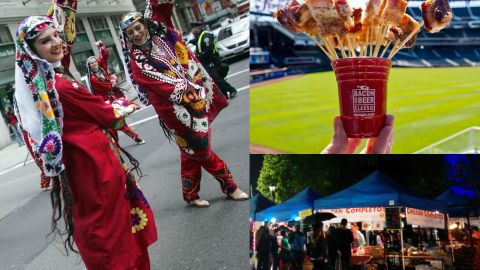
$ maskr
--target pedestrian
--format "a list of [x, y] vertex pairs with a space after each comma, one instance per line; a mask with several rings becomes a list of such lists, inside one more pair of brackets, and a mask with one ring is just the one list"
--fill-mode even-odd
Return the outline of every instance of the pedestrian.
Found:
[[291, 247], [292, 257], [292, 270], [299, 270], [303, 269], [303, 266], [304, 256], [306, 248], [305, 244], [306, 242], [306, 238], [304, 234], [300, 231], [300, 226], [296, 224], [293, 228], [293, 232], [290, 234], [289, 238], [289, 242]]
[[177, 32], [173, 27], [171, 19], [174, 0], [160, 1], [148, 1], [145, 16], [137, 12], [127, 14], [122, 18], [121, 27], [121, 37], [123, 46], [125, 61], [129, 75], [139, 91], [142, 101], [149, 100], [159, 117], [160, 124], [167, 138], [175, 140], [180, 150], [182, 191], [184, 200], [189, 204], [198, 207], [208, 207], [210, 202], [200, 199], [199, 195], [202, 167], [213, 176], [220, 184], [221, 189], [231, 200], [248, 200], [248, 195], [239, 189], [226, 163], [211, 150], [211, 124], [220, 111], [228, 105], [228, 101], [222, 94], [198, 61], [188, 50]]
[[196, 45], [196, 54], [199, 60], [213, 80], [218, 86], [224, 95], [229, 98], [233, 98], [237, 95], [237, 90], [226, 81], [226, 77], [228, 73], [229, 69], [229, 65], [221, 60], [216, 42], [217, 39], [214, 34], [209, 32], [200, 25], [194, 25], [191, 31], [195, 38], [192, 42]]
[[353, 235], [351, 230], [346, 227], [348, 223], [347, 219], [342, 219], [340, 225], [340, 226], [337, 230], [337, 236], [336, 234], [337, 242], [337, 250], [340, 257], [341, 258], [342, 270], [348, 270], [350, 269], [350, 265], [351, 251], [353, 240]]
[[281, 234], [282, 240], [281, 240], [279, 257], [280, 259], [280, 270], [290, 270], [290, 264], [292, 260], [291, 249], [287, 232], [286, 230], [281, 230]]
[[[126, 99], [120, 88], [116, 86], [117, 77], [108, 70], [108, 60], [110, 53], [101, 40], [95, 43], [99, 49], [99, 55], [98, 59], [93, 56], [89, 57], [86, 62], [87, 76], [87, 84], [88, 88], [92, 94], [99, 96], [107, 103], [111, 104], [118, 99]], [[129, 125], [125, 124], [120, 130], [135, 141], [138, 145], [145, 144], [145, 141], [139, 137], [139, 136]], [[112, 131], [116, 138], [118, 141], [118, 136], [116, 131]]]
[[14, 135], [19, 147], [25, 145], [23, 138], [21, 129], [20, 124], [18, 120], [13, 111], [12, 107], [8, 107], [7, 110], [8, 125], [9, 125], [14, 134]]
[[313, 233], [310, 238], [310, 242], [312, 243], [312, 250], [311, 259], [313, 263], [313, 270], [324, 270], [326, 269], [325, 265], [325, 261], [327, 253], [327, 238], [325, 233], [323, 230], [323, 223], [320, 222], [313, 225]]
[[[122, 127], [125, 117], [134, 110], [135, 106], [129, 103], [105, 104], [101, 98], [91, 95], [88, 90], [74, 79], [68, 69], [72, 45], [75, 38], [75, 21], [77, 1], [55, 1], [49, 17], [43, 16], [31, 16], [26, 18], [19, 24], [16, 37], [16, 89], [14, 95], [23, 127], [37, 144], [33, 149], [39, 154], [45, 174], [52, 180], [51, 199], [53, 210], [51, 229], [53, 234], [65, 236], [63, 243], [66, 252], [79, 252], [87, 269], [151, 269], [147, 247], [157, 240], [156, 228], [152, 211], [136, 182], [131, 170], [138, 171], [138, 162], [126, 152], [124, 152], [134, 166], [130, 170], [119, 153], [121, 149], [108, 132], [108, 127]], [[64, 220], [65, 228], [57, 226], [60, 219]], [[66, 20], [58, 22], [59, 17]]]
[[336, 228], [332, 226], [330, 226], [327, 231], [327, 257], [328, 269], [331, 270], [335, 270], [336, 263], [338, 256], [339, 258], [338, 253], [337, 241], [336, 234], [337, 236]]
[[256, 236], [256, 243], [257, 265], [257, 270], [270, 270], [270, 263], [271, 245], [271, 241], [270, 234], [268, 226], [264, 225], [258, 229]]
[[280, 261], [279, 254], [279, 245], [277, 236], [278, 234], [278, 229], [274, 229], [276, 230], [273, 230], [273, 234], [271, 236], [271, 256], [272, 266], [272, 270], [278, 270], [279, 264], [279, 259]]
[[364, 237], [362, 232], [359, 229], [358, 225], [354, 223], [351, 223], [351, 227], [352, 235], [354, 240], [352, 245], [353, 251], [354, 253], [358, 252], [359, 249], [363, 249], [363, 248], [366, 244], [366, 242], [365, 237]]

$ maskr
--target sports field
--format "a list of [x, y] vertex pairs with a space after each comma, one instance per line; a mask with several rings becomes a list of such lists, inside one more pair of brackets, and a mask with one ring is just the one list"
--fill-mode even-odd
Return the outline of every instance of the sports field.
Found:
[[[390, 73], [388, 88], [388, 98], [387, 113], [395, 115], [393, 153], [411, 153], [468, 127], [480, 125], [480, 68], [467, 67], [457, 68], [393, 68]], [[291, 153], [319, 153], [330, 142], [333, 132], [333, 117], [339, 114], [337, 87], [333, 72], [320, 72], [287, 79], [260, 86], [252, 85], [250, 93], [250, 143], [260, 145]]]

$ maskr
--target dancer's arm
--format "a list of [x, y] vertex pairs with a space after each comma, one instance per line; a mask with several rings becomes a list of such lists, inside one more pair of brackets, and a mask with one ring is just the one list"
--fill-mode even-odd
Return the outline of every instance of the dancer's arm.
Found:
[[174, 1], [172, 0], [149, 0], [145, 11], [145, 17], [151, 20], [160, 22], [171, 28], [174, 28], [172, 20], [173, 7]]
[[76, 32], [75, 28], [76, 22], [77, 0], [55, 0], [53, 4], [50, 7], [47, 13], [47, 16], [53, 19], [57, 23], [59, 24], [58, 29], [64, 31], [61, 31], [61, 36], [65, 43], [64, 54], [62, 61], [62, 65], [68, 69], [70, 65], [70, 59], [72, 47], [76, 37]]
[[[104, 128], [111, 128], [120, 129], [125, 123], [125, 118], [135, 110], [138, 106], [126, 100], [122, 104], [122, 102], [111, 105], [104, 103], [103, 99], [100, 97], [92, 95], [82, 86], [77, 83], [64, 82], [62, 86], [62, 90], [60, 94], [60, 101], [65, 109], [67, 106], [72, 113], [72, 116], [84, 121], [95, 123]], [[65, 111], [66, 115], [69, 112]]]
[[98, 47], [99, 51], [99, 56], [97, 60], [100, 67], [102, 67], [108, 74], [108, 61], [110, 54], [109, 50], [107, 49], [102, 41], [98, 41], [95, 43]]

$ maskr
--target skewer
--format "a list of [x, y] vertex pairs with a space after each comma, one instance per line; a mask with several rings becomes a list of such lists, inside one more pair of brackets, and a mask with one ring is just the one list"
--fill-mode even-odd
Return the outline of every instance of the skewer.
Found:
[[352, 57], [356, 57], [355, 47], [351, 44], [353, 43], [350, 36], [347, 34], [346, 36], [347, 42], [349, 49], [350, 52]]
[[[390, 53], [389, 58], [390, 59], [408, 42], [413, 36], [415, 34], [419, 31], [424, 24], [424, 21], [422, 21], [405, 39], [398, 48], [397, 48]], [[392, 53], [393, 51], [393, 55]]]
[[338, 55], [335, 49], [331, 43], [330, 42], [328, 38], [323, 38], [325, 37], [320, 36], [321, 40], [323, 41], [326, 46], [330, 51], [334, 59], [335, 60], [339, 59]]
[[[372, 51], [373, 45], [370, 45], [370, 41], [372, 41], [372, 33], [374, 32], [369, 30], [372, 29], [373, 31], [372, 27], [373, 23], [370, 23], [370, 27], [368, 28], [367, 29], [367, 51], [370, 50], [370, 55], [372, 55]], [[365, 57], [367, 54], [368, 53], [365, 53]]]
[[316, 38], [315, 36], [310, 36], [310, 37], [318, 46], [327, 57], [332, 61], [333, 59], [329, 52], [327, 52], [327, 51], [323, 46]]
[[391, 52], [389, 54], [388, 59], [391, 59], [395, 53], [395, 49], [400, 45], [401, 41], [399, 40], [398, 39], [392, 48]]
[[384, 34], [388, 29], [388, 27], [386, 25], [382, 24], [380, 30], [376, 39], [375, 48], [373, 55], [375, 57], [377, 57], [379, 50], [381, 46], [381, 44]]
[[339, 36], [338, 35], [337, 33], [335, 36], [337, 38], [340, 48], [341, 53], [343, 58], [347, 58], [347, 56], [344, 50], [344, 46]]
[[380, 56], [380, 58], [384, 58], [383, 57], [387, 50], [390, 45], [391, 45], [392, 41], [390, 39], [382, 52]]

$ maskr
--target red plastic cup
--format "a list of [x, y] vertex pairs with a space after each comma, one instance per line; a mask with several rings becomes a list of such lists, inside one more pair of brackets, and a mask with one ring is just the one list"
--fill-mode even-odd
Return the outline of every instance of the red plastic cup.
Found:
[[340, 112], [341, 117], [346, 133], [349, 138], [364, 138], [377, 137], [384, 124], [386, 118], [387, 96], [387, 87], [389, 71], [392, 65], [392, 61], [384, 58], [348, 58], [331, 61], [337, 79], [339, 96]]

